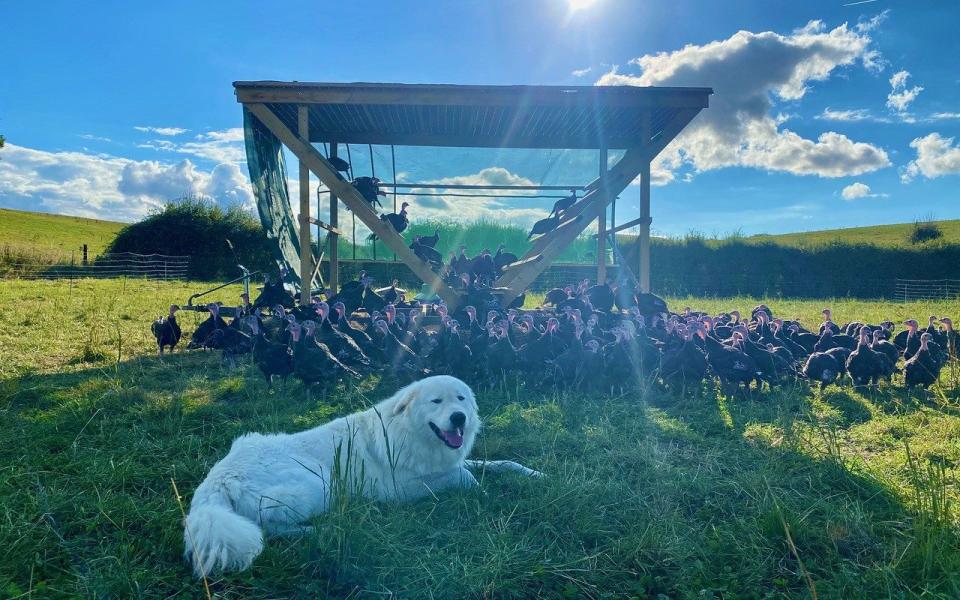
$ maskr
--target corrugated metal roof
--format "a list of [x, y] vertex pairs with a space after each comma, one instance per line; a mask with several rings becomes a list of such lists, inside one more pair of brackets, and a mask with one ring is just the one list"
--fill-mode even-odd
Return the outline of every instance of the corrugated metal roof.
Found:
[[234, 82], [238, 101], [245, 103], [264, 103], [293, 131], [297, 131], [297, 104], [309, 106], [310, 141], [327, 142], [435, 146], [549, 148], [626, 148], [642, 145], [645, 123], [649, 121], [651, 138], [656, 138], [680, 111], [706, 108], [712, 90], [708, 88], [674, 88], [614, 86], [481, 86], [354, 83]]

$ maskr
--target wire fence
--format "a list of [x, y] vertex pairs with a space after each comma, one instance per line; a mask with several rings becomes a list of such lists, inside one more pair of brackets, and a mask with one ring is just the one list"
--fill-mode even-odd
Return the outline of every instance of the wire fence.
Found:
[[895, 283], [896, 297], [904, 302], [912, 300], [960, 300], [960, 279], [922, 280], [896, 279]]
[[190, 261], [190, 256], [145, 255], [130, 253], [101, 254], [88, 262], [75, 262], [52, 264], [40, 264], [36, 262], [4, 262], [0, 267], [0, 276], [7, 279], [71, 279], [86, 278], [139, 277], [166, 281], [187, 278]]
[[[653, 268], [651, 274], [651, 287], [657, 293], [665, 296], [730, 297], [742, 296], [804, 298], [810, 299], [843, 297], [897, 300], [903, 299], [903, 295], [894, 284], [894, 279], [854, 277], [848, 279], [812, 276], [800, 278], [782, 277], [765, 281], [748, 272], [728, 272], [716, 275], [710, 275]], [[340, 282], [356, 278], [361, 270], [374, 279], [376, 286], [388, 286], [394, 278], [406, 289], [419, 289], [420, 281], [401, 261], [340, 260]], [[528, 289], [534, 292], [543, 292], [552, 288], [573, 285], [584, 279], [595, 280], [597, 275], [596, 264], [555, 263], [540, 274]], [[620, 269], [619, 265], [606, 265], [607, 279], [617, 280]], [[322, 270], [326, 278], [328, 265], [323, 263]], [[931, 295], [930, 298], [944, 297]]]
[[[717, 277], [704, 277], [691, 273], [652, 269], [651, 286], [659, 294], [669, 296], [729, 297], [743, 295], [774, 297], [813, 298], [848, 297], [886, 299], [907, 302], [917, 300], [960, 300], [960, 279], [917, 280], [907, 279], [853, 278], [849, 282], [817, 278], [798, 280], [791, 278], [761, 282], [747, 273], [729, 272]], [[81, 260], [54, 264], [39, 264], [35, 262], [3, 262], [0, 266], [0, 279], [62, 279], [136, 277], [165, 281], [188, 279], [190, 256], [144, 255], [129, 253], [102, 254], [84, 264]], [[420, 281], [406, 265], [398, 261], [349, 260], [341, 260], [340, 280], [355, 279], [362, 269], [379, 285], [387, 286], [396, 278], [407, 289], [419, 289]], [[595, 280], [598, 268], [593, 264], [555, 263], [539, 275], [529, 288], [532, 292], [542, 292], [552, 288], [575, 284], [582, 279]], [[617, 279], [620, 267], [616, 265], [606, 265], [608, 279]], [[322, 264], [322, 270], [328, 277], [328, 263]]]

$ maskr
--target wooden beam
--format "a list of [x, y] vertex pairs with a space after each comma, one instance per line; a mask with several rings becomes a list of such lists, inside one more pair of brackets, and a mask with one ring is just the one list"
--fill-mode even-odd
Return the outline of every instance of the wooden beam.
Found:
[[[503, 295], [502, 303], [508, 304], [527, 288], [584, 229], [595, 219], [611, 200], [622, 192], [633, 180], [639, 172], [641, 167], [635, 164], [633, 157], [640, 153], [629, 150], [612, 169], [610, 169], [600, 185], [581, 200], [580, 217], [573, 221], [557, 234], [553, 235], [541, 252], [541, 260], [529, 262], [521, 267], [504, 273], [494, 285], [498, 287], [507, 287], [511, 289]], [[524, 260], [532, 257], [525, 256]]]
[[[523, 267], [516, 270], [514, 275], [506, 286], [510, 288], [503, 296], [502, 301], [504, 305], [508, 304], [531, 285], [534, 281], [556, 258], [585, 229], [588, 224], [598, 217], [600, 212], [612, 198], [621, 192], [623, 188], [617, 189], [600, 188], [593, 193], [599, 196], [586, 210], [583, 214], [584, 218], [578, 221], [577, 227], [572, 227], [564, 231], [562, 235], [554, 238], [541, 254], [541, 260], [528, 263]], [[494, 284], [499, 287], [503, 285], [499, 280]]]
[[[557, 229], [534, 240], [528, 252], [522, 257], [521, 261], [544, 252], [556, 238], [567, 238], [569, 229], [578, 231], [571, 241], [588, 226], [593, 218], [588, 218], [585, 223], [579, 216], [591, 208], [592, 203], [602, 196], [595, 193], [607, 184], [618, 191], [612, 197], [619, 195], [641, 171], [645, 164], [649, 169], [649, 163], [700, 111], [692, 109], [678, 112], [657, 137], [636, 148], [628, 149], [617, 163], [607, 171], [606, 179], [599, 176], [584, 187], [589, 192], [565, 213], [563, 217], [572, 216], [574, 220], [564, 220]], [[515, 289], [514, 278], [522, 271], [519, 269], [508, 269], [500, 276], [495, 285]], [[541, 270], [550, 265], [548, 260], [544, 265], [536, 267]], [[611, 201], [611, 196], [604, 199], [604, 206]]]
[[342, 231], [328, 224], [321, 220], [311, 217], [310, 219], [310, 223], [319, 227], [329, 232], [336, 235], [343, 235]]
[[522, 259], [510, 264], [505, 266], [502, 273], [507, 273], [511, 271], [514, 271], [528, 264], [533, 262], [537, 262], [543, 259], [543, 257], [540, 253], [529, 258]]
[[707, 108], [711, 88], [689, 88], [614, 86], [477, 86], [410, 84], [324, 84], [268, 82], [234, 82], [238, 101], [245, 104], [256, 103], [328, 104], [377, 105], [391, 104], [402, 105], [505, 106], [581, 106], [593, 108], [597, 106], [636, 108]]
[[[310, 173], [304, 161], [299, 159], [299, 216], [300, 268], [301, 289], [300, 300], [302, 305], [308, 305], [310, 302], [313, 278], [313, 257], [311, 243], [310, 220]], [[309, 130], [308, 109], [307, 105], [299, 105], [298, 110], [298, 133], [301, 140], [305, 141], [309, 139]]]
[[[650, 227], [651, 223], [650, 202], [651, 171], [650, 164], [651, 157], [642, 166], [640, 173], [640, 230], [638, 242], [638, 252], [639, 262], [637, 275], [639, 279], [638, 283], [641, 291], [646, 293], [650, 292]], [[652, 135], [650, 123], [646, 122], [643, 128], [643, 133], [645, 137]], [[687, 120], [681, 124], [677, 123], [673, 127], [679, 127], [678, 132], [690, 122]], [[670, 140], [661, 140], [659, 141], [664, 147]]]
[[[652, 161], [666, 146], [677, 135], [699, 114], [699, 110], [683, 110], [677, 112], [674, 116], [653, 139], [649, 139], [648, 127], [643, 127], [639, 141], [635, 139], [636, 145], [628, 150], [614, 168], [610, 169], [611, 172], [618, 167], [628, 170], [638, 169], [642, 163]], [[584, 190], [589, 192], [599, 187], [602, 181], [599, 176], [584, 186]]]
[[[331, 289], [336, 293], [339, 291], [339, 233], [331, 231], [328, 237], [329, 245], [329, 277]], [[339, 203], [335, 191], [331, 188], [329, 196], [329, 213], [330, 227], [334, 229], [338, 228], [338, 217]], [[338, 142], [330, 142], [330, 157], [335, 159], [338, 155]]]
[[638, 241], [639, 247], [639, 284], [642, 292], [650, 292], [650, 228], [651, 224], [650, 209], [650, 163], [646, 162], [640, 170], [640, 210], [641, 228]]
[[[606, 204], [599, 212], [598, 225], [597, 254], [597, 284], [606, 281], [606, 219], [607, 215]], [[606, 177], [607, 171], [608, 153], [606, 148], [601, 148], [599, 154], [599, 177], [602, 179]]]
[[624, 131], [602, 130], [591, 135], [566, 136], [555, 134], [539, 136], [513, 131], [507, 134], [499, 133], [491, 135], [475, 135], [471, 133], [437, 133], [423, 132], [409, 133], [378, 130], [374, 131], [347, 131], [339, 129], [329, 129], [313, 128], [311, 141], [315, 143], [328, 142], [335, 139], [341, 143], [407, 146], [464, 147], [543, 149], [585, 149], [596, 150], [602, 144], [613, 150], [623, 150], [637, 145], [638, 134]]
[[[644, 161], [645, 149], [639, 148], [628, 150], [614, 166], [608, 170], [606, 179], [598, 178], [586, 186], [592, 190], [564, 213], [565, 220], [554, 230], [536, 239], [522, 259], [526, 259], [541, 253], [557, 238], [567, 238], [568, 231], [576, 231], [571, 240], [588, 226], [594, 216], [588, 216], [587, 213], [594, 203], [604, 195], [599, 193], [603, 188], [601, 181], [617, 189], [615, 196], [628, 186], [638, 172]], [[520, 271], [511, 270], [502, 274], [495, 285], [502, 287], [513, 287], [512, 280]], [[605, 199], [604, 206], [611, 200]], [[571, 219], [567, 220], [568, 215]]]
[[613, 228], [608, 230], [608, 234], [616, 234], [622, 231], [642, 224], [646, 219], [642, 217], [635, 219], [617, 226]]
[[353, 185], [343, 179], [332, 165], [311, 145], [302, 141], [289, 130], [286, 126], [269, 108], [262, 104], [248, 104], [247, 109], [255, 116], [300, 160], [304, 162], [308, 167], [354, 214], [360, 220], [423, 281], [445, 300], [451, 311], [458, 308], [461, 298], [454, 290], [446, 285], [436, 273], [409, 249], [404, 241], [389, 224], [381, 220]]

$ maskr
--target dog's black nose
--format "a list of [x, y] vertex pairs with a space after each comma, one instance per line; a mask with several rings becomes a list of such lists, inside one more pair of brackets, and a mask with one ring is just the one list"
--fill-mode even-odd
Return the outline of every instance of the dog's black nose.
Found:
[[462, 412], [457, 412], [451, 413], [450, 420], [454, 427], [461, 428], [463, 427], [466, 421], [466, 415]]

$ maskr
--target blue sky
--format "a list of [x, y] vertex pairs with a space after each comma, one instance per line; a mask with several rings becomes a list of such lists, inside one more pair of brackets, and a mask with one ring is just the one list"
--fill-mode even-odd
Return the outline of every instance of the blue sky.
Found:
[[[376, 2], [300, 2], [28, 3], [0, 2], [5, 27], [0, 38], [0, 131], [8, 141], [0, 156], [0, 206], [124, 220], [136, 219], [182, 193], [200, 193], [224, 203], [251, 202], [242, 148], [241, 115], [230, 83], [235, 80], [365, 81], [484, 84], [605, 84], [713, 86], [716, 92], [709, 107], [658, 160], [652, 198], [654, 229], [662, 234], [779, 232], [909, 221], [921, 217], [960, 218], [960, 44], [956, 35], [960, 3], [934, 0], [846, 2], [717, 2], [622, 0], [524, 0], [427, 3], [392, 1]], [[583, 181], [593, 175], [590, 157], [554, 154], [398, 149], [398, 168], [408, 180], [497, 181]], [[545, 202], [443, 199], [414, 201], [412, 217], [440, 215], [451, 206], [461, 215], [529, 221], [542, 213]], [[633, 218], [639, 193], [634, 185], [620, 197], [617, 220]], [[385, 173], [387, 149], [377, 149], [377, 172]]]

